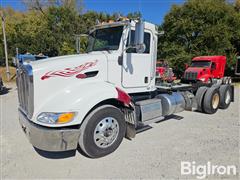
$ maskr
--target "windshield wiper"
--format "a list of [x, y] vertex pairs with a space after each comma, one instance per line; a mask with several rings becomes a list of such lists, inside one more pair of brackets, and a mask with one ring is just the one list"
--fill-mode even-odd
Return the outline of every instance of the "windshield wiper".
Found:
[[109, 47], [104, 47], [96, 49], [92, 50], [94, 51], [103, 51], [106, 50], [109, 54], [111, 49], [112, 50], [110, 47]]
[[89, 53], [93, 51], [92, 49], [90, 50], [86, 50], [86, 53]]

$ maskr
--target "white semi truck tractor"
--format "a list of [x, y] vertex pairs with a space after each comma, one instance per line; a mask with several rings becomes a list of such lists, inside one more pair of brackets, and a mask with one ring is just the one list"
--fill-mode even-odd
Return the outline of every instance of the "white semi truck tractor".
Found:
[[199, 87], [182, 84], [155, 84], [158, 35], [158, 28], [153, 24], [139, 20], [126, 20], [96, 25], [88, 35], [88, 46], [87, 53], [49, 58], [45, 60], [24, 63], [17, 68], [17, 82], [19, 101], [19, 114], [20, 124], [32, 145], [36, 148], [45, 151], [54, 151], [52, 152], [75, 150], [79, 147], [88, 157], [97, 158], [110, 154], [118, 148], [124, 137], [134, 138], [138, 129], [152, 123], [163, 120], [167, 116], [186, 110], [196, 110], [211, 114], [215, 113], [219, 108], [226, 109], [233, 100], [233, 85], [217, 83]]

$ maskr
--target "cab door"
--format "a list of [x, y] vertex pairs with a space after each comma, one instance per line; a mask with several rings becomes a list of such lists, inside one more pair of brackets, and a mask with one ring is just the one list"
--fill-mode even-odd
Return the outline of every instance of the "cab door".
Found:
[[[137, 54], [136, 49], [132, 48], [128, 49], [124, 52], [123, 58], [122, 71], [122, 86], [125, 88], [136, 88], [145, 87], [149, 85], [151, 80], [152, 60], [152, 52], [153, 48], [151, 46], [153, 39], [152, 35], [150, 31], [145, 31], [144, 36], [144, 43], [146, 47], [144, 52], [142, 53], [138, 53]], [[135, 31], [133, 29], [131, 32], [131, 44], [133, 44]], [[130, 42], [127, 42], [127, 47], [129, 43]]]

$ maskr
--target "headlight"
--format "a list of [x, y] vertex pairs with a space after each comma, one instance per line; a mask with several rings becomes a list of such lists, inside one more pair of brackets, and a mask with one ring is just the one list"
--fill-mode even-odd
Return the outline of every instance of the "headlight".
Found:
[[43, 112], [45, 113], [41, 113], [37, 118], [38, 121], [43, 123], [50, 124], [62, 124], [67, 123], [73, 120], [76, 115], [76, 113], [74, 112], [55, 113], [47, 112]]
[[203, 82], [205, 82], [206, 78], [201, 78], [199, 79]]

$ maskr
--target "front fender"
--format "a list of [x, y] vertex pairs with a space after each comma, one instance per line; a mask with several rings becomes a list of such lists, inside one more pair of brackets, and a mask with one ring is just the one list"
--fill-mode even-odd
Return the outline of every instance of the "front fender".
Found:
[[77, 112], [77, 115], [74, 120], [66, 124], [48, 125], [46, 126], [56, 127], [75, 125], [81, 124], [84, 118], [91, 109], [96, 105], [101, 102], [105, 100], [112, 99], [118, 99], [119, 97], [119, 93], [115, 86], [114, 85], [107, 82], [91, 82], [84, 84], [80, 85], [76, 85], [70, 88], [69, 87], [59, 92], [53, 97], [46, 102], [45, 102], [44, 106], [41, 107], [36, 114], [33, 120], [35, 123], [40, 124], [45, 126], [47, 125], [41, 123], [36, 120], [38, 115], [42, 112]]

